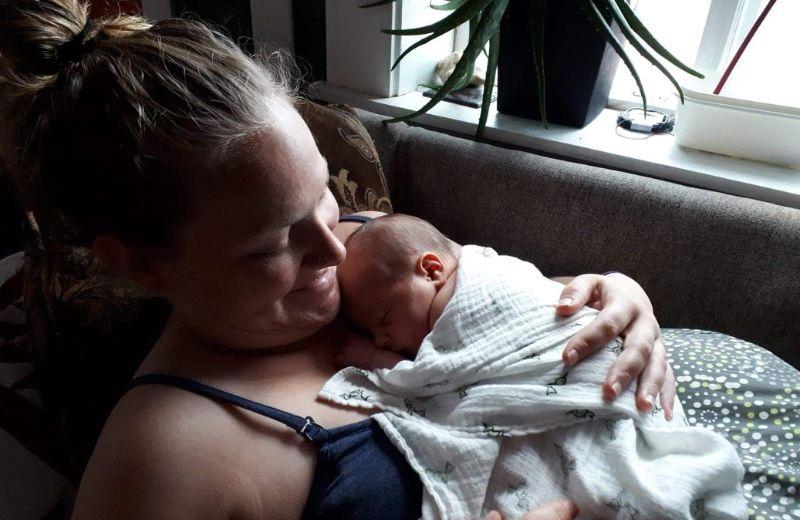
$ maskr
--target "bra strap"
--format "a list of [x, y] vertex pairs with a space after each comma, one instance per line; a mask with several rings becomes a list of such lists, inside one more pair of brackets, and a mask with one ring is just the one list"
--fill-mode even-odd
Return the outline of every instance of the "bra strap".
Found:
[[352, 222], [365, 223], [375, 219], [372, 217], [363, 215], [359, 215], [349, 214], [340, 217], [338, 222]]
[[169, 374], [152, 373], [137, 377], [130, 382], [128, 390], [140, 386], [150, 384], [157, 384], [175, 387], [218, 401], [224, 402], [253, 412], [280, 422], [296, 431], [300, 436], [313, 443], [325, 441], [329, 435], [326, 429], [319, 425], [309, 416], [304, 418], [230, 393], [193, 380]]

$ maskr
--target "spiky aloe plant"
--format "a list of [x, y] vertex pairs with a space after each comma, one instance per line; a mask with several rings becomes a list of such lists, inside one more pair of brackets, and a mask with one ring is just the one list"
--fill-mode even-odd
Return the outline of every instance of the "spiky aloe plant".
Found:
[[[405, 121], [427, 112], [449, 93], [465, 86], [472, 77], [475, 60], [489, 43], [488, 59], [481, 111], [476, 136], [483, 136], [494, 86], [499, 58], [499, 37], [501, 20], [511, 0], [442, 0], [440, 4], [430, 6], [435, 9], [452, 11], [452, 13], [435, 23], [417, 28], [381, 31], [393, 35], [427, 35], [404, 51], [394, 62], [392, 69], [411, 51], [454, 29], [465, 22], [469, 22], [470, 33], [468, 43], [452, 74], [424, 106], [411, 114], [388, 120], [392, 122]], [[647, 110], [647, 98], [641, 79], [622, 43], [613, 31], [608, 21], [616, 22], [623, 37], [646, 59], [661, 71], [675, 87], [683, 104], [683, 91], [675, 78], [659, 59], [665, 60], [691, 75], [702, 78], [702, 74], [684, 64], [659, 43], [636, 15], [626, 0], [560, 0], [558, 1], [576, 1], [588, 18], [618, 54], [635, 79], [642, 98], [643, 109]], [[547, 0], [529, 0], [530, 22], [533, 54], [531, 58], [536, 75], [542, 121], [547, 127], [543, 49]], [[392, 3], [396, 0], [381, 0], [360, 6], [370, 7]]]

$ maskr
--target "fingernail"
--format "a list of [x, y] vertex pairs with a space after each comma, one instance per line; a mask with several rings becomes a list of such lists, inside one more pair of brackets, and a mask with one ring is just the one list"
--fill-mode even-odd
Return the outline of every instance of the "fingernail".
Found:
[[645, 395], [645, 400], [651, 408], [652, 408], [655, 401], [653, 394], [648, 393], [648, 394]]
[[614, 396], [617, 397], [621, 394], [622, 389], [622, 385], [619, 381], [615, 381], [611, 386]]
[[572, 298], [563, 298], [559, 300], [558, 305], [560, 307], [566, 306], [570, 306], [572, 304], [573, 300]]
[[578, 360], [579, 356], [577, 351], [575, 350], [571, 350], [567, 355], [567, 364], [571, 365], [575, 364]]

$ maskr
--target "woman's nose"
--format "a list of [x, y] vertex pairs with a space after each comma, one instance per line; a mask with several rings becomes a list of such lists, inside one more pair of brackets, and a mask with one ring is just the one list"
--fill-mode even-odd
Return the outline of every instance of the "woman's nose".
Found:
[[319, 269], [340, 264], [345, 258], [346, 251], [344, 246], [333, 233], [331, 229], [323, 222], [316, 222], [314, 231], [313, 232], [314, 236], [312, 246], [307, 253], [303, 263], [310, 267]]

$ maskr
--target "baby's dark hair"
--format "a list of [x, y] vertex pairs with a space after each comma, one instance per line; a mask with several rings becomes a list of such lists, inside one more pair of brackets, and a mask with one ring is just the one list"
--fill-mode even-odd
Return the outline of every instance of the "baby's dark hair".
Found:
[[346, 244], [348, 248], [364, 245], [370, 247], [369, 251], [376, 255], [380, 254], [383, 261], [376, 268], [386, 268], [386, 275], [394, 276], [402, 275], [413, 271], [416, 256], [423, 252], [430, 251], [441, 255], [443, 259], [456, 259], [453, 244], [449, 239], [431, 224], [424, 220], [410, 215], [396, 213], [379, 217], [365, 223], [347, 239]]

